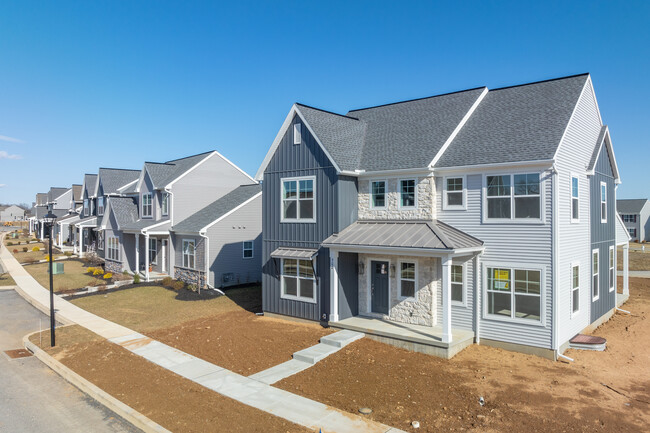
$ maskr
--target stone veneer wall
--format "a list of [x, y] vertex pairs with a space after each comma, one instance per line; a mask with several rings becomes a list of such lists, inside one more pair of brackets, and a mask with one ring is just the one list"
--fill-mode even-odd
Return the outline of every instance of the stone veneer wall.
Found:
[[199, 271], [186, 268], [175, 267], [175, 279], [185, 282], [187, 284], [193, 284], [200, 288], [206, 288], [205, 272]]
[[[414, 179], [408, 176], [398, 178], [375, 178], [371, 179], [365, 178], [359, 180], [358, 207], [358, 216], [360, 220], [398, 220], [421, 219], [431, 220], [435, 218], [435, 182], [433, 176], [421, 177], [415, 177], [417, 184], [417, 196], [416, 201], [417, 207], [413, 209], [399, 209], [399, 181], [402, 179]], [[386, 206], [382, 209], [370, 209], [370, 184], [371, 180], [386, 180]]]
[[[370, 298], [369, 280], [370, 266], [370, 260], [385, 261], [386, 257], [364, 254], [359, 254], [359, 261], [365, 263], [365, 270], [363, 275], [359, 275], [358, 285], [359, 289], [359, 315], [380, 316], [382, 319], [411, 324], [430, 326], [437, 324], [437, 304], [439, 296], [437, 296], [441, 283], [439, 275], [439, 259], [435, 258], [397, 256], [389, 257], [389, 291], [390, 295], [389, 316], [369, 312]], [[399, 299], [397, 274], [400, 260], [405, 261], [417, 262], [418, 284], [416, 288], [416, 300], [412, 301]], [[390, 272], [390, 266], [395, 266], [395, 272]]]
[[106, 272], [110, 272], [114, 274], [123, 272], [122, 271], [122, 263], [120, 262], [115, 261], [107, 259], [105, 259], [105, 270]]

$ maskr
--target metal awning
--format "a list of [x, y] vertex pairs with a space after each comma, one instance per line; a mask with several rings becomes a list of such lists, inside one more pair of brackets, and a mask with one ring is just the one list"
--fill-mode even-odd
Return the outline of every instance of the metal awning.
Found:
[[313, 249], [295, 248], [281, 247], [275, 250], [271, 253], [271, 257], [274, 258], [295, 259], [312, 260], [314, 256], [316, 256], [319, 250]]

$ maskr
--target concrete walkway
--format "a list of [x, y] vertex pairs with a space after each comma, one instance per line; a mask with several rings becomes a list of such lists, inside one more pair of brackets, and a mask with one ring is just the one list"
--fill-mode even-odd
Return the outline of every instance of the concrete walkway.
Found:
[[[629, 277], [640, 278], [650, 278], [650, 271], [634, 271], [630, 270], [629, 273]], [[617, 274], [619, 276], [624, 276], [623, 271], [618, 271]]]
[[[150, 361], [214, 391], [248, 405], [314, 430], [322, 429], [323, 433], [340, 432], [398, 433], [402, 431], [282, 390], [248, 377], [242, 376], [151, 339], [132, 330], [99, 317], [55, 296], [55, 313], [59, 322], [78, 324]], [[19, 286], [15, 289], [27, 300], [42, 311], [49, 313], [49, 292], [43, 287], [21, 266], [4, 246], [0, 246], [0, 260]]]

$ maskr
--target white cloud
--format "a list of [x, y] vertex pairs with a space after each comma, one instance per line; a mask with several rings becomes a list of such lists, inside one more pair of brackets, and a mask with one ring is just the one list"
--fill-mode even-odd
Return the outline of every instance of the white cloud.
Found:
[[0, 184], [0, 188], [6, 187], [6, 184]]
[[0, 141], [4, 141], [14, 143], [24, 143], [24, 141], [22, 140], [7, 136], [0, 135]]
[[8, 152], [0, 150], [0, 160], [3, 159], [11, 159], [15, 160], [18, 159], [22, 159], [22, 156], [15, 154], [9, 154]]

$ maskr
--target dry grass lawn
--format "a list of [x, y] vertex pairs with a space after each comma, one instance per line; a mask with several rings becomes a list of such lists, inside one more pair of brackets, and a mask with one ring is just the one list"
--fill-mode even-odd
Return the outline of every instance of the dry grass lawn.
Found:
[[[94, 277], [86, 274], [86, 266], [81, 262], [74, 260], [65, 260], [60, 263], [64, 263], [64, 274], [54, 275], [54, 291], [57, 292], [82, 288], [97, 282], [99, 280]], [[49, 263], [32, 264], [24, 267], [42, 286], [49, 289]]]
[[[629, 252], [629, 270], [636, 271], [650, 271], [650, 245], [646, 245], [646, 252], [637, 251], [631, 250]], [[622, 271], [623, 267], [623, 249], [618, 249], [617, 254], [617, 269]]]

